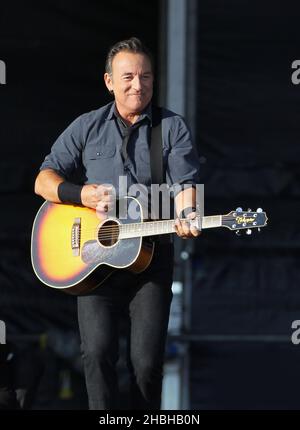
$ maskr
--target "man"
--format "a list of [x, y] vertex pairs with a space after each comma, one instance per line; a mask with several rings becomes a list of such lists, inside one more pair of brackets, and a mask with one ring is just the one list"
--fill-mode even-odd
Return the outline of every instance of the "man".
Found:
[[[121, 175], [128, 179], [128, 185], [139, 183], [151, 187], [151, 174], [149, 150], [149, 132], [152, 122], [153, 66], [150, 53], [136, 37], [115, 44], [108, 53], [104, 78], [106, 86], [114, 98], [114, 102], [77, 118], [62, 134], [53, 146], [50, 154], [45, 158], [35, 184], [35, 192], [49, 201], [80, 204], [95, 209], [102, 218], [113, 206], [111, 186], [118, 191], [118, 181]], [[128, 351], [128, 364], [131, 375], [131, 409], [160, 409], [163, 361], [172, 292], [173, 247], [171, 242], [161, 241], [156, 242], [154, 257], [149, 267], [143, 272], [137, 275], [124, 270], [115, 272], [99, 287], [90, 294], [78, 297], [78, 314], [87, 389], [90, 409], [113, 409], [117, 407], [117, 387], [116, 364], [118, 359], [118, 322], [121, 314], [126, 311], [130, 320]], [[177, 184], [175, 202], [177, 213], [184, 217], [183, 210], [187, 208], [189, 218], [195, 218], [196, 192], [192, 185], [198, 182], [198, 159], [188, 130], [182, 118], [164, 109], [162, 113], [162, 133], [164, 168], [169, 186]], [[188, 223], [176, 219], [176, 233], [183, 238], [196, 236], [200, 233]], [[130, 133], [125, 152], [124, 142]]]

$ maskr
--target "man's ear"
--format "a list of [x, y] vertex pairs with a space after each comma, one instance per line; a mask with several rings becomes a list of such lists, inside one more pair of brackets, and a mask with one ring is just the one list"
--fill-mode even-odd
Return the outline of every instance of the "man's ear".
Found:
[[105, 84], [106, 86], [109, 91], [109, 92], [113, 93], [113, 89], [112, 78], [110, 74], [106, 73], [104, 74], [104, 78]]

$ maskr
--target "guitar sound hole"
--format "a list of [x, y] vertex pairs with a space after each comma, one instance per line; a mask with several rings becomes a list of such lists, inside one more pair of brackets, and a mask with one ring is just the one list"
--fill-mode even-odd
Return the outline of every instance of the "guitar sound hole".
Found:
[[116, 221], [108, 220], [102, 224], [98, 232], [98, 239], [101, 245], [107, 247], [113, 246], [118, 240], [119, 234], [119, 225]]

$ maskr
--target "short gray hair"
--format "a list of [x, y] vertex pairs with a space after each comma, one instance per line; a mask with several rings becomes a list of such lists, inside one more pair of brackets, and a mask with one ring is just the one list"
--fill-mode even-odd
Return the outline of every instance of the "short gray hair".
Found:
[[130, 37], [132, 38], [118, 42], [111, 47], [107, 55], [106, 59], [105, 68], [105, 72], [111, 75], [112, 73], [112, 63], [115, 56], [120, 52], [127, 52], [146, 55], [149, 59], [151, 64], [152, 70], [153, 72], [153, 57], [151, 53], [147, 47], [143, 44], [141, 40], [135, 37]]

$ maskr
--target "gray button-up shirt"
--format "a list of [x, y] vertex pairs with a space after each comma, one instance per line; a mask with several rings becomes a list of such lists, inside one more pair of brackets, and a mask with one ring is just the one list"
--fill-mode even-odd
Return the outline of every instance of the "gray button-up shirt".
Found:
[[[77, 183], [88, 184], [94, 183], [99, 184], [113, 184], [118, 194], [120, 176], [127, 177], [128, 188], [131, 184], [140, 183], [149, 187], [151, 183], [149, 140], [152, 119], [151, 106], [148, 106], [135, 124], [127, 148], [128, 158], [124, 164], [121, 152], [123, 136], [115, 112], [115, 103], [113, 102], [105, 106], [80, 116], [68, 126], [66, 130], [60, 135], [42, 164], [39, 170], [51, 168], [67, 179]], [[175, 193], [185, 184], [195, 184], [199, 182], [199, 160], [188, 129], [186, 124], [182, 117], [163, 108], [162, 117], [163, 157], [167, 183], [171, 186], [178, 184], [174, 189]]]

